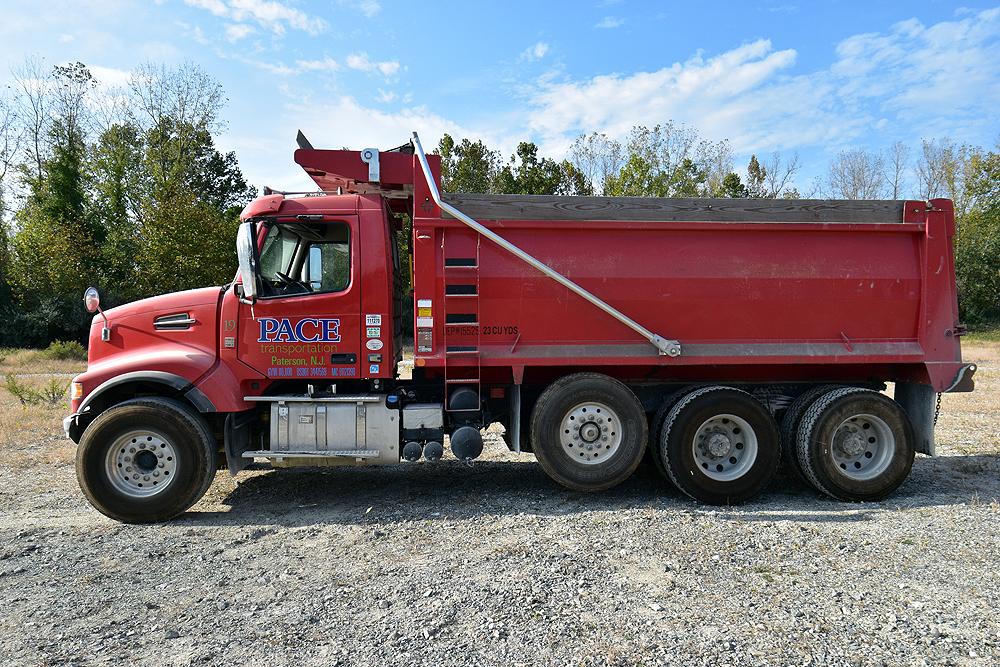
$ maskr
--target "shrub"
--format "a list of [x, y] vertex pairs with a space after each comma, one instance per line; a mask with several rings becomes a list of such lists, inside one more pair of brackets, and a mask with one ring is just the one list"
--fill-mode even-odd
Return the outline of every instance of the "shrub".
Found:
[[87, 361], [87, 351], [78, 341], [53, 341], [44, 352], [44, 355], [52, 359], [63, 360], [72, 360]]
[[64, 380], [57, 378], [51, 378], [41, 391], [40, 396], [51, 405], [56, 405], [63, 402], [67, 396], [68, 383]]
[[28, 384], [22, 381], [16, 376], [12, 374], [5, 374], [4, 388], [10, 393], [24, 406], [40, 404], [46, 398]]

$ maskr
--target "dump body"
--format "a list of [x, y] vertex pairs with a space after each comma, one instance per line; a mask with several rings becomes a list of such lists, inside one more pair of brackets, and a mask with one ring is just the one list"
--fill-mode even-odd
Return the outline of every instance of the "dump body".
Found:
[[954, 228], [950, 202], [857, 202], [826, 211], [823, 202], [730, 202], [728, 211], [691, 201], [686, 211], [670, 200], [629, 202], [608, 199], [457, 195], [448, 199], [454, 205], [656, 333], [682, 342], [682, 355], [668, 358], [620, 323], [455, 220], [418, 215], [414, 222], [414, 295], [420, 343], [420, 323], [431, 324], [431, 347], [418, 345], [416, 356], [429, 369], [463, 362], [461, 357], [450, 358], [447, 350], [478, 349], [484, 374], [500, 380], [516, 369], [556, 366], [603, 366], [624, 377], [705, 378], [734, 381], [902, 379], [931, 384], [940, 392], [954, 381], [961, 365], [951, 239]]

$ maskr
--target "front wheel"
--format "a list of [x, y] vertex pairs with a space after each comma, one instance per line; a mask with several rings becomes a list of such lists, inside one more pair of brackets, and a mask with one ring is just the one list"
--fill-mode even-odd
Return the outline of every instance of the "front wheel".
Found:
[[202, 418], [177, 401], [163, 398], [143, 398], [125, 402], [102, 413], [84, 431], [77, 450], [76, 469], [79, 484], [88, 501], [100, 512], [113, 519], [128, 523], [148, 523], [168, 520], [186, 511], [204, 495], [213, 480], [216, 469], [215, 442]]
[[598, 491], [613, 487], [629, 477], [641, 461], [646, 446], [647, 428], [645, 413], [637, 398], [626, 386], [610, 377], [594, 373], [578, 373], [560, 379], [550, 385], [540, 396], [533, 411], [531, 421], [531, 437], [536, 458], [547, 474], [563, 486], [580, 491]]

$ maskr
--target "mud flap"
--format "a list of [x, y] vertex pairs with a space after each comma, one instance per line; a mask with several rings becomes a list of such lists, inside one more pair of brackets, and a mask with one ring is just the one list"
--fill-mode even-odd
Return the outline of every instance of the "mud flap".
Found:
[[935, 454], [934, 426], [937, 394], [932, 386], [925, 384], [902, 382], [895, 383], [894, 399], [907, 414], [912, 424], [914, 435], [914, 449], [918, 452], [932, 456]]
[[224, 446], [227, 463], [230, 474], [234, 476], [248, 465], [252, 461], [242, 457], [243, 452], [250, 450], [250, 425], [257, 416], [253, 413], [232, 413], [226, 416], [224, 427]]

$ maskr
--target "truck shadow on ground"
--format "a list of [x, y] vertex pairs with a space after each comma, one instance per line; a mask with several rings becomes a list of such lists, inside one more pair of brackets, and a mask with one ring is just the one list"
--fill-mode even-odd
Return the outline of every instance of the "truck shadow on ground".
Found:
[[486, 516], [563, 516], [595, 512], [649, 510], [654, 512], [713, 513], [720, 519], [742, 522], [771, 521], [854, 522], [867, 520], [872, 513], [907, 508], [994, 502], [1000, 497], [1000, 455], [917, 457], [909, 480], [885, 502], [856, 504], [840, 502], [821, 495], [794, 477], [782, 474], [767, 491], [752, 502], [736, 507], [716, 507], [700, 504], [677, 492], [652, 469], [640, 469], [632, 478], [613, 490], [594, 494], [567, 491], [551, 481], [534, 461], [486, 461], [467, 464], [456, 461], [363, 468], [295, 469], [255, 472], [240, 478], [238, 485], [221, 500], [232, 509], [222, 512], [189, 512], [179, 520], [189, 525], [261, 525], [302, 526], [332, 524], [365, 526], [420, 521], [459, 521]]

